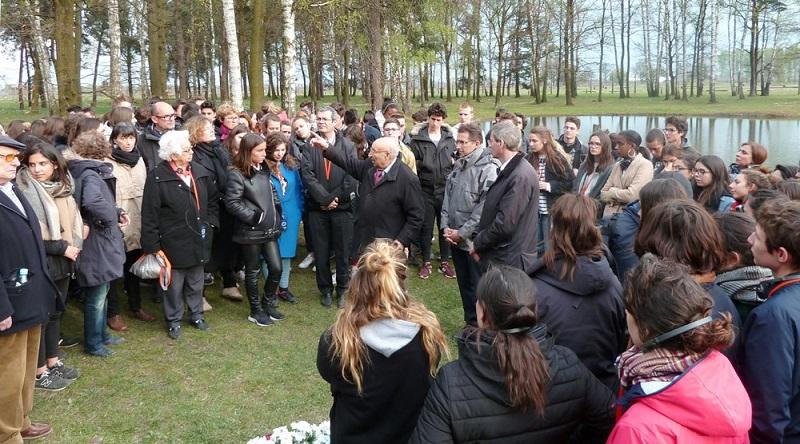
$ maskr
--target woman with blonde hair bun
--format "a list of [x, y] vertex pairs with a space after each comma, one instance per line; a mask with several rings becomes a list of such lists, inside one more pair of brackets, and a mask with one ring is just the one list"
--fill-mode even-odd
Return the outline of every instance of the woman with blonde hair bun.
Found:
[[332, 442], [364, 443], [387, 442], [406, 442], [413, 430], [442, 354], [446, 352], [446, 342], [438, 320], [435, 315], [422, 304], [411, 299], [406, 292], [404, 281], [407, 271], [402, 252], [394, 247], [388, 239], [378, 239], [368, 246], [358, 262], [346, 296], [347, 304], [339, 313], [332, 327], [321, 336], [317, 356], [317, 367], [320, 374], [330, 385], [334, 401], [330, 413]]

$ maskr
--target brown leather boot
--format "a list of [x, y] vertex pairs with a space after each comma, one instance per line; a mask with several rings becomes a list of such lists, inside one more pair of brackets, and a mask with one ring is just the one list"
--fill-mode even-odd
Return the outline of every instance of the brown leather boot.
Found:
[[34, 440], [46, 436], [50, 434], [52, 430], [51, 426], [45, 423], [31, 423], [31, 426], [25, 430], [21, 430], [20, 434], [23, 440], [26, 441]]
[[119, 331], [120, 332], [129, 330], [123, 319], [120, 315], [116, 315], [111, 317], [107, 319], [107, 324], [109, 328], [115, 331]]
[[149, 322], [156, 320], [155, 316], [154, 316], [143, 309], [138, 309], [140, 310], [134, 311], [132, 312], [133, 316], [138, 319], [142, 321]]

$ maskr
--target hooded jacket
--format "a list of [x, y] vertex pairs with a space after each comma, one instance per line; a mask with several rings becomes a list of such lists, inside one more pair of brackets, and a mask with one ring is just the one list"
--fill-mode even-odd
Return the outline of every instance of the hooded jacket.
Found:
[[89, 225], [89, 235], [84, 241], [82, 250], [76, 262], [77, 280], [81, 287], [97, 286], [114, 280], [123, 276], [123, 268], [126, 250], [123, 239], [123, 234], [118, 225], [120, 212], [116, 205], [115, 190], [116, 179], [112, 176], [112, 165], [97, 160], [83, 159], [69, 160], [69, 171], [75, 179], [75, 192], [74, 196], [85, 225]]
[[627, 342], [625, 313], [622, 298], [622, 288], [605, 257], [578, 256], [573, 280], [561, 279], [560, 272], [563, 262], [557, 259], [551, 271], [540, 258], [535, 262], [530, 275], [537, 289], [539, 317], [553, 335], [556, 343], [572, 350], [589, 370], [602, 382], [613, 390], [617, 387], [617, 370], [614, 364], [617, 356], [624, 350]]
[[362, 392], [359, 394], [354, 384], [343, 379], [339, 360], [332, 356], [332, 344], [329, 332], [325, 332], [320, 338], [317, 356], [317, 368], [321, 376], [329, 383], [333, 402], [330, 412], [332, 443], [364, 444], [385, 443], [405, 443], [413, 430], [431, 383], [428, 355], [423, 345], [420, 325], [411, 322], [394, 319], [378, 319], [360, 328], [360, 338], [366, 346], [368, 360], [362, 374]]
[[727, 358], [717, 351], [712, 352], [666, 386], [654, 392], [645, 395], [641, 385], [634, 386], [620, 402], [633, 403], [617, 423], [608, 440], [608, 444], [653, 443], [684, 443], [699, 444], [708, 443], [725, 444], [749, 443], [748, 432], [751, 425], [751, 405], [746, 391]]
[[458, 337], [459, 359], [444, 366], [430, 390], [415, 430], [409, 443], [494, 443], [498, 444], [533, 443], [562, 443], [570, 440], [582, 443], [603, 442], [613, 424], [613, 394], [595, 378], [569, 349], [554, 344], [543, 324], [528, 333], [536, 339], [549, 367], [550, 385], [546, 388], [544, 414], [540, 416], [533, 408], [525, 410], [512, 407], [504, 376], [500, 371], [492, 341], [494, 336], [488, 332], [480, 331], [477, 341], [467, 330]]

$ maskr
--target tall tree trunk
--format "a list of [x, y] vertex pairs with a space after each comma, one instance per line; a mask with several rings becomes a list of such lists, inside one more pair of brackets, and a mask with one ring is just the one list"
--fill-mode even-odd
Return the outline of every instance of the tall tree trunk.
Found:
[[175, 18], [173, 22], [175, 27], [175, 37], [172, 39], [175, 43], [175, 57], [178, 85], [176, 89], [176, 94], [177, 98], [188, 99], [188, 72], [186, 60], [186, 41], [184, 37], [184, 21], [181, 0], [174, 0], [174, 12]]
[[150, 84], [152, 95], [166, 98], [167, 94], [167, 81], [168, 63], [166, 55], [167, 23], [167, 9], [166, 0], [148, 0], [144, 2], [147, 6], [148, 37], [149, 43], [148, 59], [150, 71]]
[[249, 57], [248, 70], [250, 97], [250, 110], [258, 110], [264, 101], [264, 81], [263, 77], [264, 51], [266, 32], [266, 4], [266, 0], [253, 0], [251, 6], [252, 24], [249, 34]]
[[18, 93], [18, 100], [19, 110], [24, 110], [25, 106], [24, 93], [25, 85], [23, 82], [23, 76], [25, 64], [26, 56], [25, 51], [25, 47], [24, 43], [20, 43], [20, 59], [18, 81], [17, 91]]
[[[295, 42], [296, 38], [295, 33], [295, 19], [292, 0], [281, 0], [283, 23], [284, 64], [283, 72], [285, 80], [284, 107], [290, 115], [294, 115], [296, 110], [296, 69], [297, 55]], [[345, 63], [349, 63], [348, 59]]]
[[[142, 101], [144, 103], [151, 94], [151, 89], [148, 82], [149, 72], [147, 64], [147, 58], [146, 54], [148, 54], [144, 38], [138, 38], [140, 57], [140, 67], [139, 74], [140, 90]], [[133, 15], [136, 28], [140, 36], [148, 35], [150, 26], [142, 13], [134, 14]], [[146, 0], [141, 0], [141, 2], [137, 2], [136, 8], [140, 11], [147, 9], [146, 4]]]
[[121, 94], [122, 89], [121, 82], [121, 33], [119, 17], [119, 7], [118, 0], [108, 0], [107, 3], [109, 32], [109, 46], [110, 68], [109, 91], [111, 96], [115, 97]]
[[225, 32], [227, 44], [228, 62], [228, 76], [231, 95], [231, 101], [233, 105], [237, 110], [241, 110], [243, 105], [242, 88], [242, 84], [239, 80], [238, 75], [241, 71], [240, 66], [239, 51], [237, 38], [236, 23], [233, 0], [222, 0], [223, 20], [223, 25]]
[[602, 102], [604, 69], [603, 63], [604, 59], [605, 39], [605, 21], [607, 6], [607, 0], [602, 0], [602, 9], [600, 31], [601, 32], [600, 39], [600, 50], [599, 73], [599, 77], [598, 102]]
[[713, 3], [713, 25], [711, 31], [711, 56], [709, 78], [709, 103], [717, 103], [715, 88], [716, 86], [715, 81], [716, 69], [719, 57], [718, 50], [718, 30], [720, 15], [719, 8], [720, 10], [720, 0], [711, 0]]
[[217, 54], [216, 52], [217, 46], [215, 34], [216, 34], [214, 23], [213, 5], [212, 0], [208, 0], [208, 32], [210, 40], [208, 47], [208, 78], [210, 85], [210, 96], [211, 100], [216, 101], [217, 99], [216, 73], [214, 68], [217, 61]]
[[97, 101], [97, 82], [99, 63], [101, 52], [103, 39], [105, 32], [105, 27], [103, 27], [100, 34], [98, 38], [97, 45], [96, 55], [93, 72], [92, 91], [92, 98], [91, 105], [93, 108], [96, 107]]
[[625, 80], [625, 97], [629, 98], [631, 97], [630, 84], [631, 62], [631, 33], [633, 13], [632, 4], [631, 0], [627, 0], [627, 8], [626, 41], [626, 48], [627, 52], [626, 57]]
[[572, 86], [573, 87], [572, 77], [573, 73], [571, 62], [572, 62], [572, 50], [573, 52], [571, 31], [573, 27], [575, 8], [575, 4], [574, 0], [566, 0], [566, 6], [564, 28], [563, 27], [564, 60], [565, 101], [566, 106], [574, 106]]
[[[56, 44], [56, 60], [55, 64], [58, 87], [58, 108], [60, 114], [66, 114], [66, 108], [73, 104], [81, 104], [80, 85], [78, 73], [80, 69], [79, 60], [76, 56], [76, 50], [78, 46], [77, 37], [71, 26], [55, 26], [53, 31]], [[55, 0], [55, 23], [73, 23], [75, 16], [74, 2], [65, 0]], [[43, 39], [41, 43], [33, 42], [34, 58], [40, 61], [40, 67], [50, 65], [41, 63], [46, 57]], [[47, 90], [47, 80], [43, 89]], [[45, 77], [49, 77], [49, 72], [43, 75]]]
[[[381, 52], [382, 47], [383, 29], [382, 23], [383, 13], [383, 2], [366, 1], [368, 30], [367, 33], [369, 48], [369, 60], [371, 100], [370, 101], [371, 109], [376, 110], [380, 110], [382, 106], [383, 94], [383, 70]], [[423, 85], [423, 90], [427, 87]]]
[[760, 16], [759, 0], [750, 0], [750, 67], [750, 77], [749, 96], [756, 96], [756, 83], [758, 75], [758, 71], [759, 45], [758, 41], [759, 35], [759, 14]]
[[38, 67], [36, 71], [39, 75], [41, 82], [41, 91], [48, 108], [48, 113], [52, 115], [56, 112], [58, 103], [56, 101], [53, 86], [51, 82], [50, 71], [50, 59], [45, 45], [38, 13], [34, 14], [33, 8], [30, 5], [27, 0], [20, 2], [23, 14], [31, 31], [31, 40], [29, 50], [32, 46], [33, 57]]

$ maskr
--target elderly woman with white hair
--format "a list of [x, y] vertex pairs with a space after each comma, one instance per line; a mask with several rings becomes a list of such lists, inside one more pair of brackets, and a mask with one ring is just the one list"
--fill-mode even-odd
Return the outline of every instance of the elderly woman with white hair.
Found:
[[196, 167], [192, 161], [193, 152], [187, 131], [169, 131], [160, 138], [158, 155], [161, 161], [155, 168], [149, 171], [144, 190], [142, 213], [142, 229], [141, 242], [144, 253], [164, 252], [172, 266], [172, 282], [162, 298], [169, 338], [178, 339], [181, 333], [181, 320], [183, 316], [183, 298], [190, 311], [189, 319], [192, 325], [202, 331], [209, 329], [203, 314], [202, 293], [203, 289], [204, 265], [209, 259], [213, 231], [218, 225], [218, 191], [211, 174], [201, 166]]

